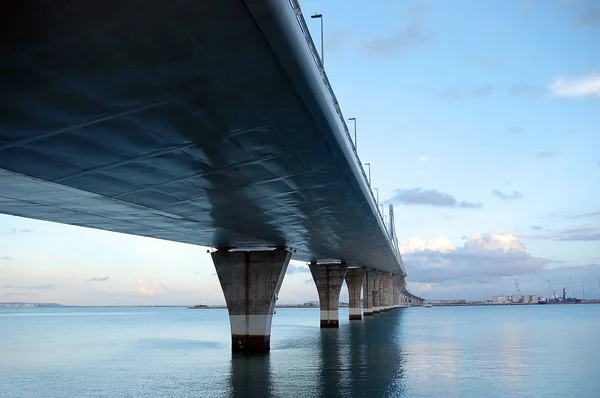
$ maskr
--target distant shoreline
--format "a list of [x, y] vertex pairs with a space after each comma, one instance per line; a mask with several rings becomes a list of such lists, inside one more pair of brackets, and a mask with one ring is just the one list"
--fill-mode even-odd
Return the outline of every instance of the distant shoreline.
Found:
[[[17, 308], [21, 309], [42, 308], [169, 308], [204, 309], [227, 309], [226, 304], [214, 305], [197, 305], [193, 306], [185, 305], [64, 305], [56, 303], [40, 303], [0, 302], [0, 309]], [[600, 304], [600, 299], [587, 299], [578, 303], [562, 304], [517, 303], [495, 303], [477, 302], [455, 303], [445, 303], [427, 302], [433, 307], [452, 307], [497, 306], [539, 306], [543, 305], [548, 306], [560, 305], [593, 304]], [[319, 305], [312, 304], [308, 305], [304, 304], [281, 304], [274, 308], [309, 308], [318, 309]], [[342, 303], [339, 308], [349, 307], [347, 303]]]

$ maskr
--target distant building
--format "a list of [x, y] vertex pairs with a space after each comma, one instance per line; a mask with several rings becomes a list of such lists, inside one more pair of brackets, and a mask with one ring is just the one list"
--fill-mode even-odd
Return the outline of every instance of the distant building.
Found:
[[493, 302], [497, 304], [507, 304], [511, 302], [511, 297], [509, 296], [493, 296]]
[[509, 303], [518, 304], [530, 304], [538, 302], [539, 296], [535, 295], [525, 295], [517, 296], [519, 295], [510, 296], [506, 296], [494, 296], [491, 301], [496, 304], [511, 304]]
[[466, 299], [452, 299], [448, 300], [440, 300], [440, 305], [465, 305], [466, 303]]
[[537, 303], [539, 299], [539, 296], [537, 295], [523, 295], [522, 298], [522, 303], [528, 304], [533, 303]]

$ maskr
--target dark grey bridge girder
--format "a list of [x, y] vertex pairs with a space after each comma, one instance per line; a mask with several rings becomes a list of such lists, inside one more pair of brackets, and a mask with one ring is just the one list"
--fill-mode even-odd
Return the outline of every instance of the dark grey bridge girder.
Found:
[[286, 246], [295, 249], [294, 259], [309, 261], [336, 260], [398, 274], [405, 274], [402, 261], [388, 236], [348, 140], [289, 3], [282, 0], [157, 1], [124, 0], [88, 2], [44, 1], [6, 1], [0, 19], [4, 31], [0, 40], [0, 213], [213, 247], [247, 247]]

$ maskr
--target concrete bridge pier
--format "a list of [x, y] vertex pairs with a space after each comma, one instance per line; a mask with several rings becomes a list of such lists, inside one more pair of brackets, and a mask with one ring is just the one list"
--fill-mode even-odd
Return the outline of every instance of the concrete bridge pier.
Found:
[[367, 272], [365, 269], [357, 268], [347, 269], [345, 280], [348, 288], [349, 298], [349, 320], [362, 320], [361, 299], [361, 290]]
[[394, 276], [390, 274], [389, 279], [389, 286], [388, 299], [390, 311], [395, 309], [394, 295], [395, 287], [395, 283]]
[[379, 286], [378, 290], [379, 294], [379, 312], [385, 312], [385, 303], [386, 299], [385, 298], [384, 283], [384, 279], [386, 275], [384, 273], [380, 273], [379, 276]]
[[396, 276], [392, 276], [392, 298], [393, 308], [395, 309], [399, 307], [399, 288], [398, 277]]
[[286, 249], [277, 249], [262, 251], [240, 251], [218, 250], [211, 254], [219, 280], [226, 300], [230, 321], [232, 340], [232, 352], [265, 353], [270, 350], [270, 341], [271, 323], [276, 300], [291, 257], [291, 252]]
[[395, 276], [394, 278], [395, 288], [395, 292], [397, 296], [396, 303], [397, 301], [397, 306], [400, 308], [404, 307], [404, 299], [402, 282], [405, 278], [401, 276]]
[[374, 284], [376, 273], [376, 271], [372, 270], [367, 270], [365, 277], [364, 283], [363, 296], [363, 302], [364, 316], [372, 316], [374, 312], [373, 297]]
[[373, 290], [372, 289], [373, 307], [373, 314], [378, 314], [381, 312], [380, 291], [380, 283], [382, 283], [382, 279], [381, 281], [382, 276], [379, 272], [375, 272]]
[[348, 266], [344, 263], [339, 264], [321, 264], [311, 263], [309, 267], [318, 292], [320, 305], [320, 324], [321, 328], [325, 328], [330, 327], [335, 328], [339, 327], [339, 316], [338, 311], [340, 292]]
[[403, 276], [400, 280], [400, 285], [402, 293], [403, 291], [404, 301], [404, 307], [409, 307], [410, 305], [410, 298], [406, 290], [406, 284], [405, 279]]
[[380, 295], [381, 295], [380, 299], [381, 309], [382, 312], [386, 312], [390, 310], [389, 295], [390, 290], [389, 283], [389, 274], [383, 274], [382, 277], [382, 289]]

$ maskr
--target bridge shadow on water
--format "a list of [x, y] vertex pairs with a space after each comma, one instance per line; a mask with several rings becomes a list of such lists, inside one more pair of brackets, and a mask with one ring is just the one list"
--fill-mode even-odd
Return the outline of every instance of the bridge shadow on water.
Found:
[[288, 336], [283, 340], [277, 341], [270, 355], [249, 357], [242, 355], [232, 355], [230, 376], [227, 395], [231, 397], [344, 397], [394, 397], [403, 396], [405, 391], [404, 371], [403, 367], [406, 360], [403, 348], [403, 308], [358, 321], [341, 324], [339, 329], [328, 329], [308, 328], [298, 336]]

